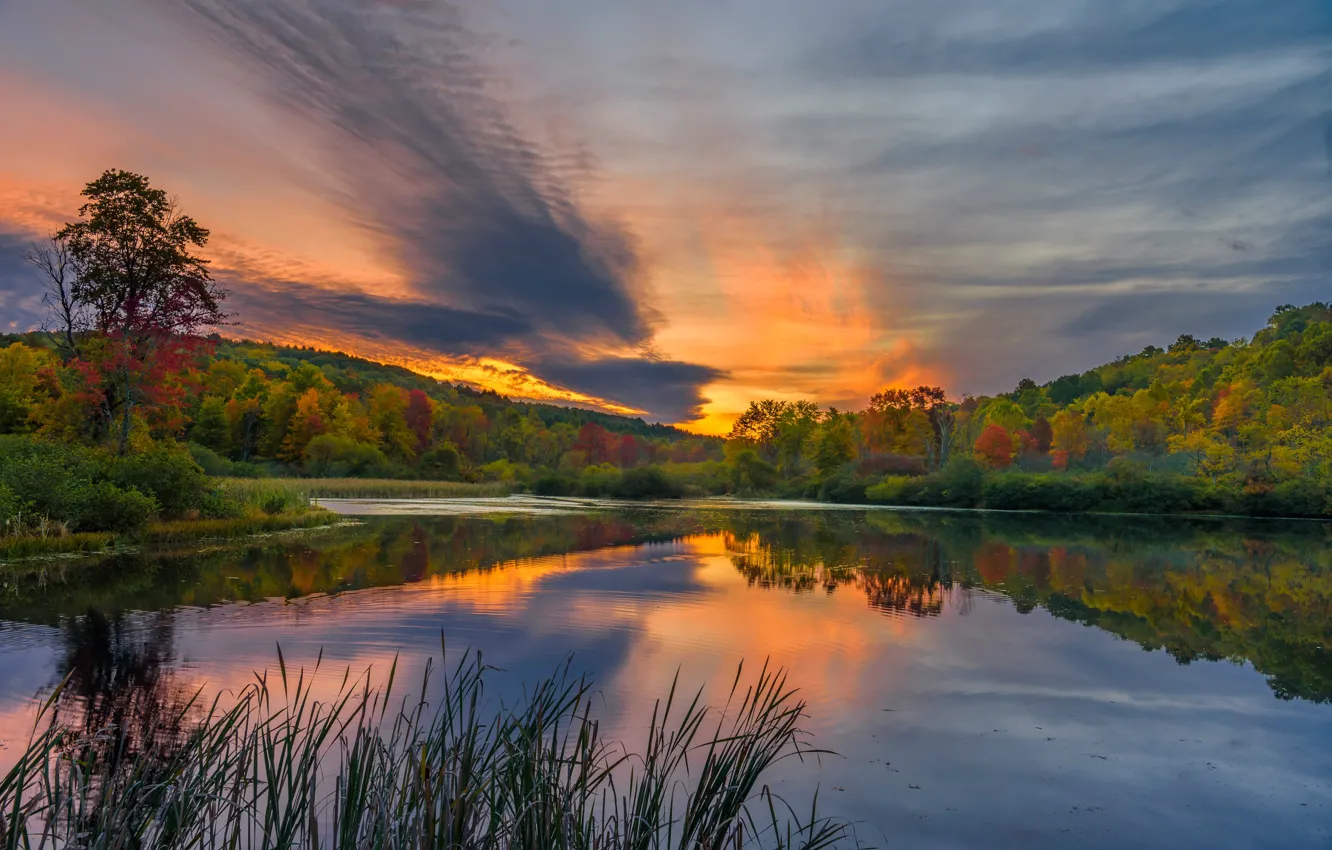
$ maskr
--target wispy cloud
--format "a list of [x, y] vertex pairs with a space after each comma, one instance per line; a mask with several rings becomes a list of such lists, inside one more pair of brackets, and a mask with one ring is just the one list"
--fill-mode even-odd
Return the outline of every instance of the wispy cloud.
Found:
[[629, 280], [636, 264], [627, 236], [612, 225], [588, 221], [542, 153], [506, 119], [504, 106], [487, 92], [490, 71], [473, 54], [480, 37], [465, 29], [455, 8], [443, 3], [325, 0], [303, 3], [273, 3], [256, 0], [181, 0], [177, 3], [208, 28], [210, 36], [260, 72], [273, 97], [321, 124], [339, 183], [352, 188], [343, 198], [364, 223], [395, 243], [420, 294], [457, 308], [514, 315], [529, 330], [555, 339], [577, 337], [621, 345], [643, 344], [649, 336], [648, 312], [634, 300]]

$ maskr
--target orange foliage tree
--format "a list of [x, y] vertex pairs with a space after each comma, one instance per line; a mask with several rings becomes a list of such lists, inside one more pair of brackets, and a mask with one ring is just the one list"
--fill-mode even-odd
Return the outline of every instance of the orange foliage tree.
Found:
[[1006, 468], [1012, 463], [1013, 455], [1012, 438], [1006, 429], [997, 424], [991, 423], [985, 427], [973, 447], [976, 455], [981, 462], [993, 468], [998, 469]]

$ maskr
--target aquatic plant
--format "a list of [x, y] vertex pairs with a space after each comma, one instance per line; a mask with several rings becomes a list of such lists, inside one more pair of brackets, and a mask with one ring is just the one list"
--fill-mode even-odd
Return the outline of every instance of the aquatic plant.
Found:
[[[816, 798], [802, 817], [761, 782], [767, 769], [780, 760], [817, 754], [800, 727], [806, 709], [781, 670], [766, 666], [748, 682], [739, 668], [724, 706], [707, 708], [700, 691], [686, 699], [673, 687], [655, 708], [640, 750], [606, 740], [591, 710], [592, 684], [564, 667], [509, 706], [486, 697], [484, 683], [490, 669], [477, 654], [466, 654], [442, 680], [442, 697], [433, 706], [422, 696], [393, 700], [396, 661], [382, 690], [347, 674], [332, 699], [315, 698], [313, 671], [290, 672], [279, 650], [277, 675], [261, 674], [226, 707], [216, 700], [205, 707], [200, 696], [153, 703], [149, 714], [101, 730], [63, 722], [59, 690], [46, 702], [30, 744], [0, 783], [0, 846], [130, 848], [607, 848], [822, 848], [842, 845], [852, 838], [848, 825], [818, 815]], [[431, 693], [431, 664], [427, 666], [418, 694]]]

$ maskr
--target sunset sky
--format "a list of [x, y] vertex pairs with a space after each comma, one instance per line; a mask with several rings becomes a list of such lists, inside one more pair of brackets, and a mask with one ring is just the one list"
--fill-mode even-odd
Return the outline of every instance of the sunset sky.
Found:
[[231, 291], [238, 336], [333, 347], [529, 398], [562, 399], [718, 432], [753, 398], [805, 399], [854, 408], [883, 386], [939, 382], [953, 394], [1007, 391], [1024, 375], [1043, 381], [1185, 334], [1232, 337], [1251, 333], [1277, 305], [1332, 297], [1332, 4], [1320, 0], [592, 0], [0, 0], [0, 328], [25, 331], [41, 323], [40, 285], [20, 259], [27, 244], [76, 215], [79, 188], [109, 167], [144, 172], [214, 233], [208, 254]]

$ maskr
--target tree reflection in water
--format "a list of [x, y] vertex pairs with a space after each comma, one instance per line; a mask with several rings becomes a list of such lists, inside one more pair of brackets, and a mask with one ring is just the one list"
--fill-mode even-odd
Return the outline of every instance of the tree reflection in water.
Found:
[[674, 509], [478, 519], [452, 517], [375, 520], [353, 528], [209, 551], [120, 558], [104, 566], [66, 567], [11, 581], [0, 601], [0, 618], [61, 624], [67, 635], [70, 690], [102, 720], [165, 688], [172, 636], [171, 614], [122, 616], [104, 611], [157, 610], [420, 582], [448, 574], [493, 569], [529, 558], [720, 534], [736, 568], [755, 589], [798, 593], [857, 592], [875, 609], [899, 616], [936, 617], [951, 610], [964, 614], [978, 593], [1008, 598], [1020, 613], [1042, 608], [1057, 617], [1092, 625], [1151, 649], [1162, 649], [1182, 663], [1211, 658], [1253, 663], [1280, 698], [1332, 699], [1332, 610], [1332, 525], [1169, 519], [903, 512], [764, 512]]

